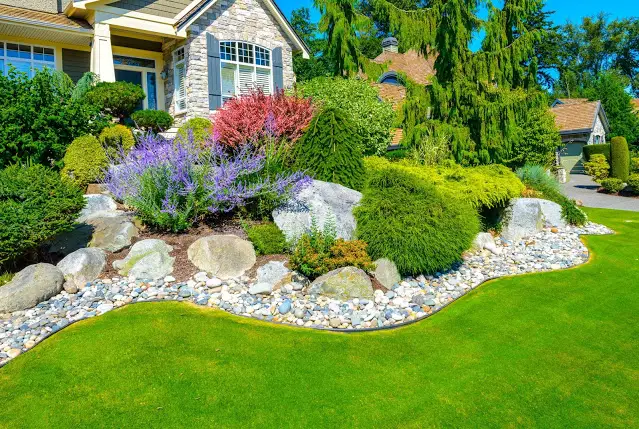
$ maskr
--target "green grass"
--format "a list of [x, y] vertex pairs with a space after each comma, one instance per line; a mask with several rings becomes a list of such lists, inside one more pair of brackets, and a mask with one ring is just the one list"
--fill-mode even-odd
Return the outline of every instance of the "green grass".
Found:
[[15, 273], [6, 272], [1, 274], [0, 275], [0, 287], [3, 286], [11, 281], [15, 275]]
[[401, 329], [371, 333], [349, 334], [322, 332], [272, 325], [180, 303], [138, 304], [71, 326], [0, 370], [0, 427], [127, 427], [443, 427], [638, 427], [639, 417], [639, 213], [589, 209], [591, 217], [616, 229], [619, 235], [585, 239], [594, 253], [593, 262], [573, 270], [503, 279], [488, 283], [429, 319]]

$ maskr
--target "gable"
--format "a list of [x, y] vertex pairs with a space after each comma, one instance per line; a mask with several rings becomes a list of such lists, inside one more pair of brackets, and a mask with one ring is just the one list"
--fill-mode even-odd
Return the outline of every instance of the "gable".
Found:
[[109, 6], [122, 9], [168, 18], [174, 18], [181, 12], [191, 4], [191, 0], [120, 0], [109, 4]]

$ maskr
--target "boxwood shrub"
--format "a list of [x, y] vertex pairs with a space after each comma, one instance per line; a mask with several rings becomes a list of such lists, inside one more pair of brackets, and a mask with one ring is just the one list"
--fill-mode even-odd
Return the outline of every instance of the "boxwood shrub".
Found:
[[159, 110], [140, 110], [135, 112], [131, 115], [131, 119], [135, 122], [136, 126], [147, 131], [151, 131], [155, 133], [162, 132], [170, 129], [174, 121], [172, 116], [167, 112]]
[[99, 141], [106, 151], [107, 155], [111, 158], [117, 158], [122, 152], [127, 153], [135, 146], [135, 139], [130, 129], [126, 126], [118, 124], [104, 129], [99, 136]]
[[601, 184], [603, 188], [607, 191], [611, 193], [617, 193], [624, 189], [625, 186], [623, 181], [619, 179], [615, 178], [609, 178], [602, 180]]
[[634, 194], [639, 194], [639, 173], [635, 173], [630, 175], [627, 180], [628, 184], [632, 189]]
[[630, 157], [628, 145], [626, 139], [623, 137], [614, 137], [611, 141], [611, 176], [625, 182], [629, 176]]
[[190, 132], [193, 136], [193, 141], [200, 144], [206, 143], [212, 135], [212, 124], [210, 120], [205, 118], [191, 118], [179, 128], [176, 138], [184, 140], [188, 139]]
[[610, 162], [610, 157], [611, 151], [610, 153], [611, 144], [594, 144], [592, 145], [587, 145], [583, 147], [583, 154], [584, 162], [589, 162], [592, 156], [596, 154], [603, 154], [608, 162]]
[[258, 255], [268, 255], [285, 253], [288, 249], [286, 239], [282, 231], [272, 222], [250, 225], [246, 225], [244, 228], [250, 241], [252, 242]]
[[368, 252], [373, 260], [384, 257], [394, 261], [400, 272], [405, 275], [429, 274], [448, 269], [456, 262], [460, 260], [463, 252], [470, 248], [474, 238], [480, 229], [480, 224], [477, 212], [469, 203], [437, 189], [433, 184], [400, 167], [390, 165], [372, 173], [365, 189], [361, 205], [354, 210], [357, 223], [357, 237], [368, 243]]
[[68, 148], [63, 159], [64, 165], [61, 173], [64, 178], [82, 188], [86, 187], [89, 183], [96, 183], [100, 181], [104, 178], [104, 172], [108, 165], [108, 158], [105, 150], [101, 143], [94, 136], [86, 135], [75, 139]]

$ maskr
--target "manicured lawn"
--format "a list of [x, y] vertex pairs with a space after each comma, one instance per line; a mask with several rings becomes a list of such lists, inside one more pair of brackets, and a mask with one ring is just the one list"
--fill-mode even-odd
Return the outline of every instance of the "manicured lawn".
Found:
[[619, 235], [585, 239], [596, 256], [590, 264], [568, 271], [503, 279], [486, 284], [428, 320], [397, 330], [359, 334], [338, 334], [270, 325], [180, 303], [138, 304], [71, 326], [0, 370], [0, 427], [129, 427], [427, 427], [431, 426], [470, 427], [639, 427], [639, 213], [591, 210], [590, 217], [619, 231]]

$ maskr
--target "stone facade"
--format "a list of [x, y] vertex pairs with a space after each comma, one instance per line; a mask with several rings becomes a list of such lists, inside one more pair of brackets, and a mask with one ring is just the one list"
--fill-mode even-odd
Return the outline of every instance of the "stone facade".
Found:
[[602, 144], [606, 142], [606, 132], [601, 118], [598, 114], [593, 129], [593, 130], [590, 136], [587, 144], [591, 145], [592, 144], [597, 144], [597, 141], [595, 140], [596, 136], [600, 136], [599, 144]]
[[[187, 40], [177, 43], [171, 41], [163, 45], [164, 58], [168, 74], [165, 80], [166, 110], [175, 117], [176, 127], [193, 117], [209, 117], [207, 54], [206, 32], [211, 32], [218, 40], [233, 40], [250, 42], [271, 49], [282, 47], [284, 87], [292, 87], [295, 80], [292, 57], [295, 46], [261, 0], [221, 0], [199, 18], [189, 27]], [[186, 48], [186, 67], [187, 109], [185, 113], [175, 114], [172, 52], [183, 44]]]

